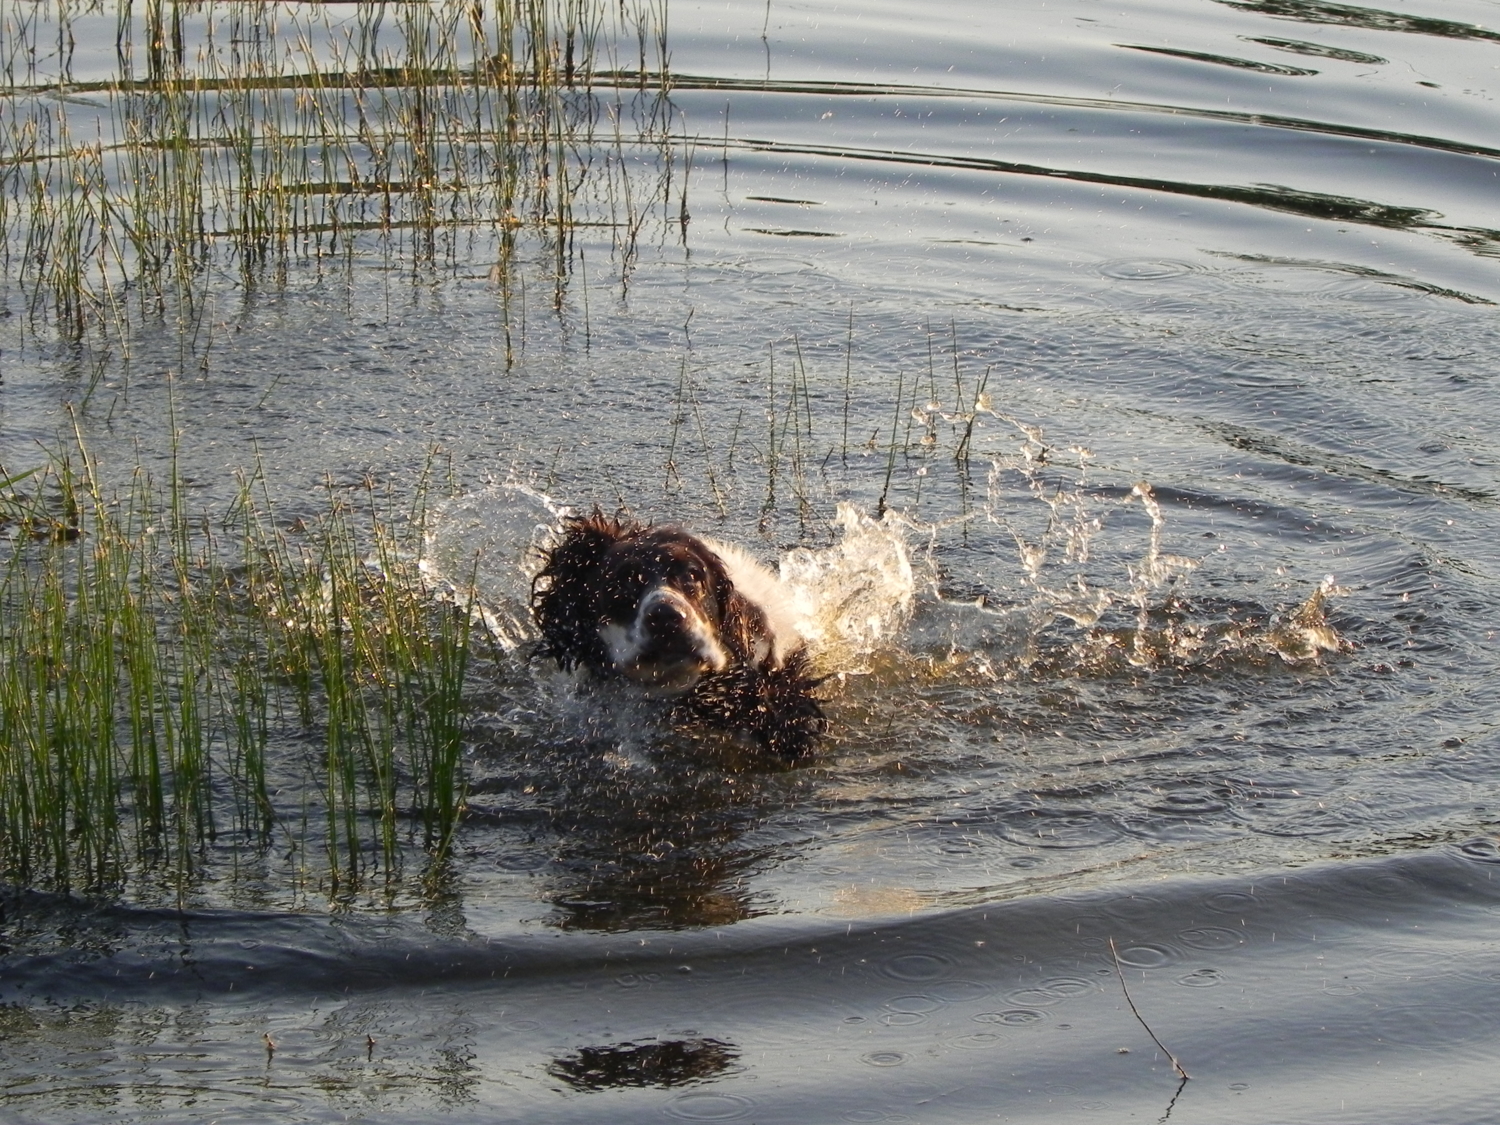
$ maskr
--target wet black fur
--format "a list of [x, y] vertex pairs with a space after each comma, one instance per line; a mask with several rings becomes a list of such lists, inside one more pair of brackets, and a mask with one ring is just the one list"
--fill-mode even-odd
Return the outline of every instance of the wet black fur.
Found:
[[825, 679], [811, 674], [805, 648], [794, 651], [781, 668], [767, 669], [745, 664], [735, 665], [721, 673], [705, 676], [674, 707], [675, 718], [748, 733], [764, 748], [786, 759], [805, 757], [829, 725], [819, 700], [812, 693]]

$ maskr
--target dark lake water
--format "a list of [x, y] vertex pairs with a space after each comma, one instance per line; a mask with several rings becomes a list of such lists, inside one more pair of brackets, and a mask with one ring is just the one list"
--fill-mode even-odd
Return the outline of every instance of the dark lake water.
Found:
[[[183, 472], [210, 501], [259, 458], [269, 487], [293, 513], [325, 478], [411, 480], [439, 443], [458, 486], [433, 534], [435, 568], [486, 541], [481, 585], [496, 613], [523, 587], [525, 543], [551, 502], [684, 522], [777, 560], [850, 568], [897, 545], [911, 565], [864, 578], [862, 605], [904, 628], [895, 642], [851, 647], [818, 754], [790, 771], [665, 728], [635, 707], [513, 657], [479, 691], [469, 819], [440, 893], [336, 910], [264, 870], [202, 886], [186, 910], [31, 896], [7, 906], [0, 985], [0, 1117], [20, 1121], [890, 1121], [1459, 1122], [1492, 1120], [1500, 1086], [1500, 687], [1500, 110], [1500, 4], [1478, 0], [1360, 6], [1305, 0], [897, 4], [669, 3], [671, 144], [627, 150], [651, 203], [628, 249], [617, 226], [580, 227], [570, 289], [559, 299], [541, 249], [501, 300], [489, 232], [455, 234], [446, 269], [417, 277], [358, 247], [345, 266], [295, 260], [272, 287], [212, 283], [211, 359], [170, 385], [185, 345], [169, 320], [136, 329], [129, 355], [88, 356], [28, 333], [12, 288], [0, 326], [0, 462], [11, 467], [69, 425], [61, 409], [98, 378], [79, 425], [101, 465], [164, 458], [170, 397]], [[109, 73], [115, 17], [81, 18], [75, 78]], [[839, 503], [887, 523], [835, 526]], [[1182, 1083], [1130, 1004], [1193, 1077]]]

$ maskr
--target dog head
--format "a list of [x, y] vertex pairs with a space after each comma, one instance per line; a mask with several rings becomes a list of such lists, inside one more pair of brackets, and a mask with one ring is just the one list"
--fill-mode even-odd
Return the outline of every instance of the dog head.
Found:
[[668, 695], [688, 691], [705, 675], [765, 660], [770, 650], [763, 613], [736, 591], [721, 558], [701, 540], [675, 527], [654, 528], [596, 514], [567, 521], [561, 542], [550, 551], [533, 587], [533, 606], [543, 637], [543, 651], [568, 668], [581, 664], [598, 673], [616, 673]]
[[612, 667], [626, 677], [650, 687], [670, 692], [689, 689], [704, 673], [725, 671], [736, 658], [720, 637], [729, 586], [720, 560], [699, 541], [675, 528], [650, 529], [615, 543], [604, 555], [598, 573], [596, 606], [600, 635]]

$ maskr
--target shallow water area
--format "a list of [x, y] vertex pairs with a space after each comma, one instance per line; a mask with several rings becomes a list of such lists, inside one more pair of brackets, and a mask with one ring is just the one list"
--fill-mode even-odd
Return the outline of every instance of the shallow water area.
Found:
[[[249, 863], [226, 837], [187, 889], [128, 887], [118, 902], [23, 893], [6, 900], [0, 961], [0, 1113], [22, 1120], [759, 1121], [1485, 1121], [1500, 1090], [1497, 852], [1497, 361], [1500, 8], [1491, 3], [1072, 2], [1041, 5], [670, 4], [670, 108], [620, 116], [625, 140], [578, 150], [625, 177], [574, 205], [564, 285], [546, 239], [522, 237], [502, 277], [499, 226], [455, 221], [416, 266], [363, 230], [333, 252], [291, 256], [252, 285], [228, 266], [208, 273], [200, 330], [172, 309], [134, 324], [128, 346], [57, 342], [32, 327], [18, 282], [0, 287], [0, 463], [13, 472], [73, 423], [106, 475], [175, 463], [203, 504], [232, 502], [235, 470], [257, 467], [286, 522], [369, 477], [406, 496], [437, 444], [454, 496], [437, 502], [425, 563], [436, 594], [479, 610], [496, 647], [471, 682], [467, 812], [451, 856], [397, 894], [330, 895], [283, 849]], [[826, 690], [832, 733], [809, 760], [787, 768], [715, 734], [673, 728], [650, 701], [554, 671], [529, 657], [529, 574], [561, 510], [598, 504], [740, 543], [796, 581], [828, 630], [850, 627]], [[76, 23], [75, 83], [110, 73], [114, 15]], [[909, 581], [869, 546], [840, 554], [862, 525], [900, 536]], [[1193, 1077], [1181, 1082], [1142, 1019]], [[84, 90], [58, 112], [92, 113]]]

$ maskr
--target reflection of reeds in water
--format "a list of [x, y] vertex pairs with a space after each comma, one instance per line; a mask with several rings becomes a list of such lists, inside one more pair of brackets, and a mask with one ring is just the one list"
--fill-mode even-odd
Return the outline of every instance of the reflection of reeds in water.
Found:
[[320, 521], [282, 530], [248, 480], [230, 518], [217, 522], [188, 514], [180, 484], [159, 496], [141, 476], [124, 496], [105, 496], [86, 456], [79, 467], [64, 459], [8, 484], [2, 508], [10, 545], [0, 578], [0, 667], [0, 874], [23, 885], [99, 888], [154, 870], [185, 888], [216, 847], [264, 855], [273, 847], [301, 852], [297, 877], [345, 893], [381, 880], [393, 886], [406, 851], [442, 855], [451, 842], [464, 797], [461, 758], [470, 615], [437, 604], [416, 570], [422, 508], [395, 520], [371, 487], [352, 495], [331, 491]]
[[[190, 309], [209, 269], [232, 259], [246, 283], [262, 282], [293, 261], [375, 255], [399, 271], [469, 262], [475, 233], [493, 241], [497, 278], [506, 307], [518, 232], [529, 232], [551, 247], [558, 302], [572, 267], [572, 231], [583, 222], [614, 228], [621, 271], [628, 271], [646, 208], [670, 195], [670, 186], [632, 187], [629, 150], [640, 142], [667, 144], [665, 9], [663, 0], [488, 0], [357, 6], [292, 6], [231, 2], [189, 6], [148, 0], [143, 8], [117, 7], [116, 69], [105, 77], [74, 78], [74, 6], [6, 7], [0, 24], [0, 224], [5, 252], [37, 313], [76, 333], [89, 325], [124, 326], [124, 292], [147, 309], [165, 300]], [[670, 175], [670, 161], [660, 160], [652, 173]]]

